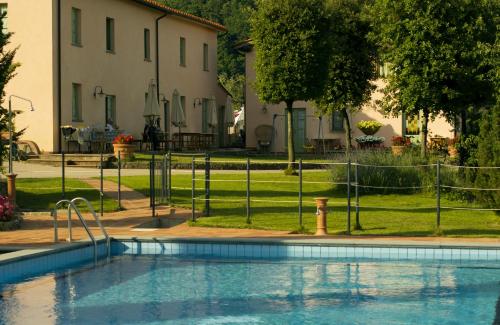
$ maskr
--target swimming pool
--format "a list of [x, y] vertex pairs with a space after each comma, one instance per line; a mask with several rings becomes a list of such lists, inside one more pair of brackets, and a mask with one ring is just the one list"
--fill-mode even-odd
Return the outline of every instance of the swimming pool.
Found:
[[0, 323], [11, 324], [290, 324], [494, 324], [499, 321], [500, 257], [496, 250], [436, 248], [376, 247], [344, 247], [313, 245], [255, 244], [247, 243], [206, 243], [164, 242], [144, 243], [130, 241], [113, 243], [113, 256], [109, 262], [95, 266], [75, 260], [73, 266], [1, 286]]

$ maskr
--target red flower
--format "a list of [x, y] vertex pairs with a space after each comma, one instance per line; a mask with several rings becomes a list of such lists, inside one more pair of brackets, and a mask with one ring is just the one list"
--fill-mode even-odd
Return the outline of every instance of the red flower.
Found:
[[14, 214], [14, 205], [13, 205], [8, 197], [0, 196], [0, 221], [9, 221], [13, 218]]
[[129, 135], [127, 136], [123, 134], [120, 134], [113, 140], [113, 144], [132, 144], [134, 140], [133, 136]]

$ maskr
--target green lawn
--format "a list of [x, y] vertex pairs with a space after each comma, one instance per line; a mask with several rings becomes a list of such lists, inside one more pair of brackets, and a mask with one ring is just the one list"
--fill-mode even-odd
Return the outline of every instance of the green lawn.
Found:
[[[246, 206], [245, 202], [246, 186], [245, 173], [221, 173], [213, 172], [211, 190], [211, 217], [201, 218], [193, 225], [208, 227], [250, 228], [295, 231], [299, 230], [298, 203], [298, 178], [284, 176], [282, 172], [252, 172], [251, 180], [263, 182], [251, 184], [251, 198], [256, 201], [251, 203], [251, 224], [246, 224]], [[419, 194], [364, 195], [360, 197], [360, 219], [363, 231], [352, 231], [356, 235], [388, 235], [411, 236], [429, 236], [435, 233], [436, 214], [435, 210], [436, 200], [433, 195]], [[303, 190], [303, 220], [305, 231], [311, 233], [315, 228], [315, 209], [314, 197], [325, 196], [330, 198], [328, 223], [330, 234], [343, 234], [346, 229], [346, 198], [345, 189], [328, 184], [329, 176], [328, 171], [305, 171]], [[493, 212], [485, 211], [464, 211], [443, 209], [441, 215], [441, 229], [444, 235], [451, 236], [484, 237], [500, 237], [500, 217]], [[173, 175], [173, 205], [191, 208], [191, 175]], [[141, 176], [122, 177], [122, 184], [149, 195], [149, 178]], [[196, 195], [202, 198], [204, 191], [203, 174], [199, 173]], [[471, 206], [463, 202], [456, 202], [442, 199], [442, 206], [458, 207]], [[355, 213], [353, 197], [352, 204], [352, 227], [354, 227]], [[198, 211], [203, 210], [204, 201], [196, 201]], [[321, 182], [311, 184], [306, 182]], [[420, 208], [414, 211], [410, 208]]]
[[[47, 178], [43, 179], [16, 179], [17, 195], [17, 204], [22, 210], [29, 211], [48, 211], [54, 208], [56, 203], [62, 199], [61, 182], [61, 178]], [[100, 206], [99, 199], [99, 191], [93, 188], [85, 182], [75, 179], [66, 179], [66, 198], [71, 199], [78, 197], [84, 197], [90, 201], [96, 211], [99, 211]], [[104, 211], [108, 212], [117, 210], [117, 201], [105, 197], [104, 202]]]

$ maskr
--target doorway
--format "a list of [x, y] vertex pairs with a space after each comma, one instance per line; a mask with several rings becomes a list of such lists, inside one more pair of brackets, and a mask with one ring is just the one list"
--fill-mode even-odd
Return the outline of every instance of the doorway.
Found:
[[[304, 152], [304, 147], [306, 140], [306, 108], [295, 108], [293, 109], [294, 137], [294, 145], [296, 153], [300, 153]], [[285, 138], [284, 140], [286, 149], [288, 146], [288, 117], [285, 109], [285, 116], [284, 121], [285, 123], [284, 127], [285, 131]]]

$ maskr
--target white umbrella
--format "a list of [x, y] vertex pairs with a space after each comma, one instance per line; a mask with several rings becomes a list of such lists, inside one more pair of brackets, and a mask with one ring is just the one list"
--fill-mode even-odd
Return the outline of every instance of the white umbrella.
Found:
[[215, 129], [218, 123], [217, 112], [216, 100], [214, 96], [212, 96], [209, 102], [209, 108], [208, 113], [209, 111], [208, 122], [209, 126]]
[[225, 119], [226, 126], [228, 126], [229, 127], [234, 125], [234, 111], [232, 107], [232, 100], [231, 96], [227, 96], [226, 101], [225, 110], [224, 112], [225, 116], [224, 120]]
[[186, 125], [186, 119], [184, 109], [182, 106], [180, 97], [179, 92], [175, 89], [173, 93], [172, 104], [172, 124], [177, 127], [185, 127]]
[[234, 126], [238, 128], [242, 128], [244, 123], [244, 114], [245, 116], [244, 110], [245, 110], [243, 106], [239, 112], [239, 114], [236, 118], [234, 122]]
[[158, 102], [157, 89], [155, 82], [152, 80], [149, 85], [148, 88], [148, 93], [145, 108], [143, 115], [147, 120], [148, 121], [152, 121], [154, 117], [158, 116], [159, 118], [160, 114], [160, 107]]

